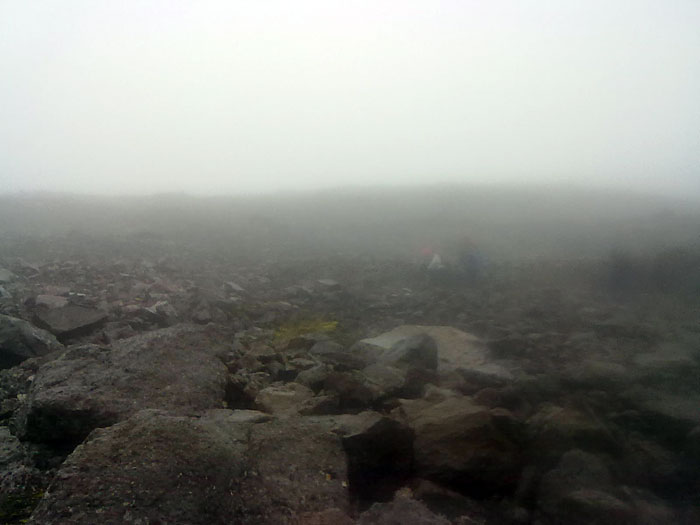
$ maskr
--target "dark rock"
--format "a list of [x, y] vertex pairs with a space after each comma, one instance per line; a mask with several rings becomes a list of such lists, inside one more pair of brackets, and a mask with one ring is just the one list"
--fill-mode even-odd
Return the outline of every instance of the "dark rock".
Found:
[[614, 362], [592, 359], [587, 359], [582, 362], [570, 364], [564, 369], [563, 380], [569, 384], [591, 388], [620, 389], [624, 388], [635, 378], [635, 374], [628, 367]]
[[100, 325], [107, 319], [108, 315], [104, 312], [98, 309], [74, 305], [70, 305], [60, 308], [48, 308], [50, 309], [38, 308], [33, 314], [38, 325], [54, 334], [61, 341], [65, 341], [70, 338], [89, 333]]
[[539, 486], [538, 495], [538, 506], [546, 514], [554, 516], [560, 512], [563, 498], [571, 491], [586, 489], [593, 489], [605, 491], [613, 488], [612, 477], [606, 462], [599, 456], [576, 449], [567, 452], [562, 456], [557, 466], [543, 476]]
[[487, 408], [477, 405], [468, 397], [458, 396], [445, 399], [437, 403], [432, 403], [425, 400], [402, 400], [399, 411], [415, 433], [414, 451], [416, 464], [416, 473], [422, 477], [444, 483], [450, 486], [460, 486], [460, 491], [477, 496], [482, 496], [494, 490], [505, 490], [516, 483], [520, 468], [519, 448], [497, 428], [492, 414]]
[[484, 509], [480, 503], [459, 493], [425, 479], [418, 479], [413, 481], [411, 486], [413, 490], [413, 497], [425, 504], [432, 512], [441, 514], [450, 519], [455, 519], [461, 516], [468, 516], [472, 518], [487, 521], [488, 512]]
[[0, 314], [0, 369], [14, 366], [29, 358], [43, 355], [64, 348], [52, 334], [20, 319]]
[[527, 431], [531, 455], [543, 458], [548, 457], [556, 457], [565, 451], [575, 448], [580, 448], [586, 451], [616, 453], [620, 451], [620, 443], [616, 436], [601, 420], [579, 410], [553, 405], [545, 405], [533, 416], [527, 422]]
[[323, 511], [315, 512], [306, 512], [300, 513], [296, 520], [292, 523], [295, 525], [355, 525], [356, 523], [348, 514], [337, 508], [331, 508]]
[[404, 485], [412, 470], [413, 462], [413, 432], [402, 423], [374, 412], [364, 412], [355, 416], [345, 416], [343, 428], [339, 431], [342, 435], [342, 443], [348, 457], [348, 474], [353, 497], [363, 505], [369, 502], [390, 500], [395, 490]]
[[597, 489], [577, 489], [569, 492], [562, 497], [556, 510], [553, 514], [558, 522], [574, 525], [606, 524], [613, 523], [621, 525], [633, 525], [639, 523], [634, 508], [611, 494]]
[[284, 420], [273, 420], [251, 428], [247, 456], [251, 464], [251, 480], [243, 485], [243, 490], [251, 496], [246, 502], [249, 507], [247, 513], [255, 510], [264, 519], [252, 520], [248, 523], [293, 523], [293, 517], [301, 512], [318, 511], [336, 507], [347, 514], [351, 510], [348, 489], [349, 469], [343, 447], [337, 435], [328, 432], [325, 424], [316, 423], [306, 418], [289, 418]]
[[329, 365], [321, 364], [308, 369], [301, 371], [296, 377], [295, 381], [308, 387], [317, 392], [322, 388], [328, 376], [331, 372]]
[[334, 393], [338, 397], [341, 410], [355, 411], [370, 408], [375, 400], [376, 392], [369, 387], [365, 378], [361, 373], [355, 372], [331, 372], [326, 378], [324, 382], [324, 391]]
[[32, 524], [63, 524], [182, 523], [193, 524], [230, 523], [251, 524], [266, 523], [293, 524], [301, 514], [322, 512], [334, 508], [344, 513], [349, 511], [344, 455], [338, 438], [318, 426], [298, 420], [274, 421], [256, 412], [215, 410], [207, 412], [198, 418], [170, 416], [156, 411], [144, 411], [110, 428], [96, 430], [63, 464], [49, 490], [30, 520]]
[[625, 442], [623, 453], [617, 457], [616, 468], [617, 476], [623, 479], [627, 484], [650, 487], [660, 495], [667, 497], [681, 496], [687, 487], [681, 473], [684, 465], [680, 455], [663, 447], [652, 440], [643, 437], [636, 433], [631, 433]]
[[325, 395], [321, 396], [318, 396], [305, 400], [297, 412], [302, 415], [327, 415], [339, 413], [339, 402], [337, 396], [331, 395]]
[[637, 425], [642, 425], [642, 430], [672, 445], [678, 445], [682, 440], [684, 436], [700, 423], [700, 412], [698, 408], [700, 404], [700, 395], [696, 394], [677, 395], [661, 391], [638, 388], [622, 392], [621, 396], [639, 415]]
[[55, 308], [61, 308], [68, 305], [68, 300], [66, 297], [53, 295], [38, 295], [35, 300], [34, 304], [38, 307]]
[[493, 356], [500, 358], [510, 358], [523, 356], [529, 348], [530, 344], [525, 338], [513, 336], [506, 337], [490, 341], [488, 345]]
[[310, 348], [309, 353], [320, 361], [332, 367], [338, 371], [358, 370], [364, 368], [367, 364], [362, 358], [345, 350], [343, 346], [337, 343], [330, 341], [319, 341]]
[[398, 396], [402, 393], [406, 384], [407, 376], [407, 371], [390, 366], [375, 363], [362, 370], [362, 375], [368, 388], [373, 392], [373, 401]]
[[189, 326], [177, 326], [117, 341], [111, 349], [90, 345], [73, 347], [39, 369], [29, 394], [22, 430], [22, 437], [35, 442], [78, 443], [94, 428], [113, 424], [142, 409], [151, 408], [167, 409], [176, 414], [195, 414], [206, 409], [221, 407], [226, 395], [227, 369], [216, 356], [217, 335]]

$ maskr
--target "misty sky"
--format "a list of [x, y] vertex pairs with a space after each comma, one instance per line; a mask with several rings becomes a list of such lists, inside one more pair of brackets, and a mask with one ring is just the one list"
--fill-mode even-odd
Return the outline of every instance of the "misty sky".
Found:
[[141, 192], [184, 191], [203, 193], [235, 193], [357, 185], [456, 182], [575, 182], [700, 193], [700, 0], [610, 0], [290, 1], [0, 0], [0, 191]]

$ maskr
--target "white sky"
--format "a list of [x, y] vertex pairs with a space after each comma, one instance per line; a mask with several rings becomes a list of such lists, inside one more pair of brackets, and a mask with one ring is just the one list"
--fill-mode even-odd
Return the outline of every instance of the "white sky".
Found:
[[612, 0], [290, 1], [0, 0], [0, 191], [56, 191], [130, 193], [173, 191], [236, 193], [356, 185], [456, 182], [574, 182], [700, 193], [700, 0]]

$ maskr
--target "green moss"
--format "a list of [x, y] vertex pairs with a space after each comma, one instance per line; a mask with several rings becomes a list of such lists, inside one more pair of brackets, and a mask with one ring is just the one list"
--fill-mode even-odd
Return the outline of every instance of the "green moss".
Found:
[[38, 491], [28, 491], [23, 493], [4, 496], [0, 497], [0, 523], [7, 525], [20, 524], [27, 522], [33, 511], [45, 493], [42, 489]]
[[327, 333], [334, 332], [338, 326], [338, 321], [332, 321], [320, 319], [296, 319], [283, 324], [276, 329], [274, 337], [276, 342], [287, 341], [306, 334], [315, 333]]

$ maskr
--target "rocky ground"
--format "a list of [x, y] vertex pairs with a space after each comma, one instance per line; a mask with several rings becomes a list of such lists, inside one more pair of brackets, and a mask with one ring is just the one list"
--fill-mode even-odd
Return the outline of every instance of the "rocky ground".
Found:
[[671, 524], [700, 522], [700, 310], [695, 299], [675, 294], [611, 293], [603, 284], [606, 269], [594, 261], [493, 262], [477, 282], [469, 285], [448, 275], [435, 278], [421, 271], [414, 261], [388, 257], [349, 256], [264, 258], [251, 262], [197, 253], [148, 236], [117, 245], [93, 239], [77, 243], [15, 244], [0, 260], [0, 523], [67, 524], [148, 524], [281, 523], [318, 525], [419, 523], [428, 524]]

